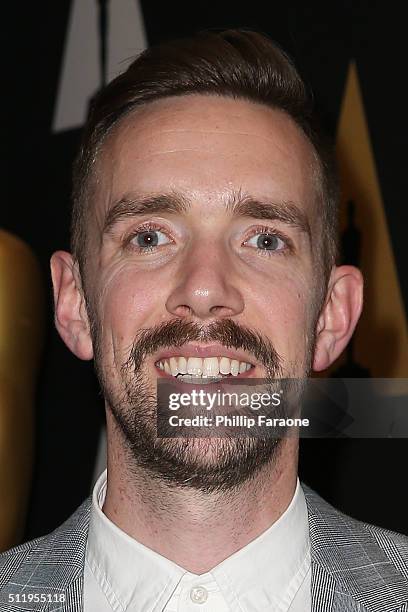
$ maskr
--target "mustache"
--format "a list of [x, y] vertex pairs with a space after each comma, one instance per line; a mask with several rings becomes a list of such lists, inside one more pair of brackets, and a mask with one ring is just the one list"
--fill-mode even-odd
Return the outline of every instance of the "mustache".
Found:
[[131, 347], [129, 358], [123, 366], [125, 370], [133, 369], [135, 373], [140, 370], [145, 358], [163, 348], [179, 347], [189, 342], [216, 342], [228, 348], [241, 349], [253, 355], [257, 361], [263, 365], [271, 378], [279, 376], [282, 372], [282, 359], [269, 339], [264, 337], [258, 332], [244, 326], [239, 325], [230, 319], [215, 321], [206, 326], [191, 321], [173, 320], [168, 321], [151, 328], [140, 329]]

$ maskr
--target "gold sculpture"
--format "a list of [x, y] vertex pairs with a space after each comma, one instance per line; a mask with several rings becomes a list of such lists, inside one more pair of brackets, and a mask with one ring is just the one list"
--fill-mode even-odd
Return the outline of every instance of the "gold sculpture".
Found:
[[5, 550], [19, 542], [23, 535], [32, 474], [34, 440], [34, 409], [36, 382], [43, 338], [44, 318], [44, 297], [41, 271], [35, 255], [23, 241], [7, 232], [0, 230], [0, 489], [1, 493], [0, 514], [0, 550]]

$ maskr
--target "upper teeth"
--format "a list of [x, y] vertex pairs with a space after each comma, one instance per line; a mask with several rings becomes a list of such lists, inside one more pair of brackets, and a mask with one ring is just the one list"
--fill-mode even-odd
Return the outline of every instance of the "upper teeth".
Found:
[[243, 373], [251, 368], [251, 364], [226, 357], [211, 357], [203, 358], [191, 357], [187, 358], [180, 356], [178, 357], [173, 357], [159, 361], [155, 364], [167, 373], [176, 376], [179, 374], [189, 374], [198, 377], [214, 377], [219, 374], [236, 376], [240, 373]]

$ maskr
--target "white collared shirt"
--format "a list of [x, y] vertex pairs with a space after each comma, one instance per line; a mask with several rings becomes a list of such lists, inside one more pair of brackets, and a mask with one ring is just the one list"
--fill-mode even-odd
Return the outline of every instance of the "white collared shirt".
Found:
[[91, 514], [86, 556], [84, 580], [84, 612], [267, 612], [311, 612], [311, 596], [310, 547], [307, 509], [304, 495], [298, 480], [294, 496], [288, 508], [274, 524], [253, 541], [205, 574], [197, 575], [191, 573], [130, 537], [109, 520], [102, 511], [106, 490], [107, 475], [105, 470], [98, 480], [93, 491]]

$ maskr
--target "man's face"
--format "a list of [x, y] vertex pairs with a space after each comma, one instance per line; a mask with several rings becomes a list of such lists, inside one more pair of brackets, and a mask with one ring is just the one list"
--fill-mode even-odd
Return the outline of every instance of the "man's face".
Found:
[[267, 376], [302, 377], [310, 370], [317, 311], [316, 302], [320, 279], [315, 278], [317, 250], [316, 165], [312, 147], [297, 126], [284, 113], [241, 100], [199, 95], [165, 99], [147, 105], [128, 116], [106, 141], [98, 161], [94, 216], [90, 215], [86, 292], [93, 312], [95, 361], [108, 405], [137, 459], [179, 483], [193, 473], [202, 473], [195, 486], [205, 488], [205, 475], [217, 473], [220, 486], [220, 462], [225, 473], [246, 462], [242, 478], [272, 458], [276, 445], [270, 441], [217, 440], [205, 441], [155, 440], [154, 396], [158, 377], [177, 376], [194, 367], [194, 374], [228, 373], [232, 376], [261, 378]]

